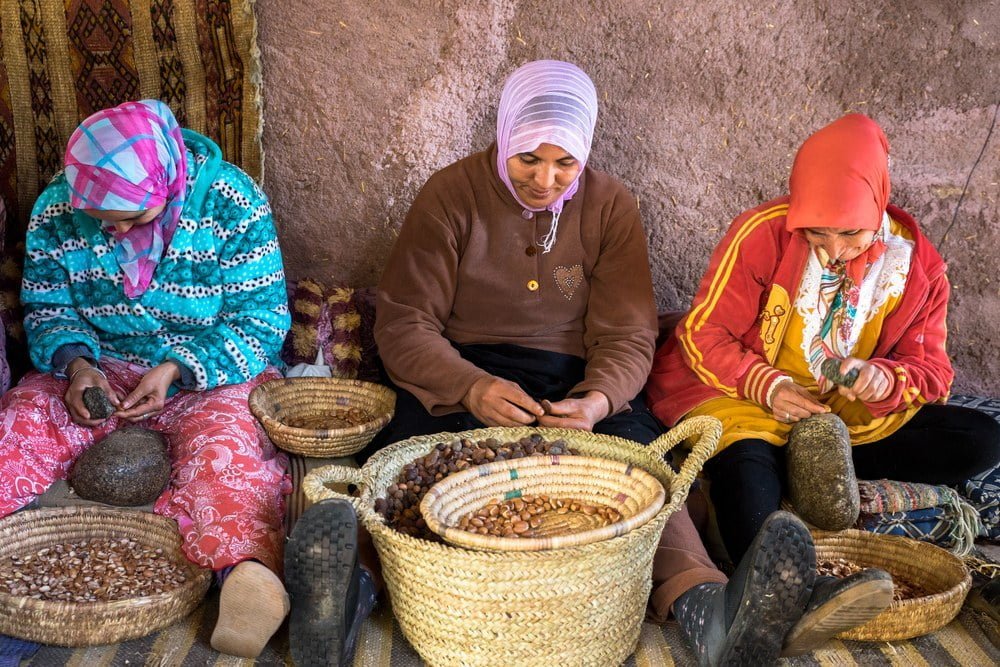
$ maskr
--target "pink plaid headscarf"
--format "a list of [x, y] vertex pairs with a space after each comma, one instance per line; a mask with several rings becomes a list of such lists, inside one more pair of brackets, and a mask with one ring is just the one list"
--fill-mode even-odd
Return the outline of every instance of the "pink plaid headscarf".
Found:
[[[539, 60], [525, 64], [513, 72], [507, 80], [502, 91], [497, 118], [497, 165], [500, 178], [522, 208], [538, 212], [546, 209], [527, 206], [520, 198], [510, 180], [506, 163], [509, 158], [520, 153], [534, 151], [542, 142], [557, 146], [570, 154], [579, 162], [581, 174], [589, 156], [598, 109], [597, 95], [593, 82], [579, 67], [567, 62], [551, 60]], [[554, 244], [558, 222], [564, 203], [577, 192], [580, 174], [556, 201], [546, 207], [553, 215], [551, 229], [543, 242], [544, 252], [548, 252]]]
[[169, 106], [157, 100], [144, 100], [124, 104], [97, 112], [83, 121], [70, 137], [65, 156], [65, 172], [70, 191], [70, 203], [74, 208], [110, 211], [142, 211], [165, 204], [164, 212], [148, 224], [134, 226], [126, 233], [118, 233], [109, 222], [103, 227], [116, 238], [115, 256], [124, 273], [124, 291], [129, 298], [139, 298], [151, 283], [153, 273], [177, 227], [186, 194], [186, 154], [181, 131]]

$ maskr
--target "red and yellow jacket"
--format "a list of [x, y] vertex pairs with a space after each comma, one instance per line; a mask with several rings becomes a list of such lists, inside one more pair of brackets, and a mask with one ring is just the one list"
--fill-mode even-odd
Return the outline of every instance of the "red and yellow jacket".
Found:
[[[650, 409], [663, 423], [672, 426], [698, 404], [722, 396], [752, 401], [766, 408], [771, 386], [785, 374], [772, 365], [777, 355], [811, 248], [801, 233], [786, 231], [785, 219], [789, 197], [781, 197], [738, 215], [714, 252], [690, 310], [656, 354], [646, 389]], [[950, 290], [944, 261], [910, 215], [890, 204], [887, 214], [908, 229], [915, 239], [911, 265], [902, 297], [894, 311], [887, 316], [871, 361], [895, 377], [894, 389], [886, 399], [866, 405], [873, 417], [880, 417], [919, 404], [947, 399], [954, 373], [946, 348], [946, 314]]]

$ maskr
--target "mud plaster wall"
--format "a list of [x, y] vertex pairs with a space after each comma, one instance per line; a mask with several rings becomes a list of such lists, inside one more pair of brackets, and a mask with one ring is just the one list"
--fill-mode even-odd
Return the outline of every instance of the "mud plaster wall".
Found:
[[[375, 283], [411, 199], [431, 172], [491, 142], [497, 101], [504, 77], [522, 62], [543, 57], [573, 60], [593, 77], [602, 103], [591, 163], [620, 177], [637, 195], [647, 232], [659, 308], [687, 308], [713, 248], [736, 213], [783, 193], [793, 153], [807, 134], [849, 110], [866, 112], [883, 124], [892, 145], [893, 201], [913, 213], [933, 240], [939, 243], [954, 214], [961, 190], [983, 145], [1000, 92], [1000, 3], [953, 0], [740, 2], [713, 0], [693, 2], [545, 2], [540, 0], [438, 1], [257, 0], [265, 85], [265, 186], [272, 198], [290, 278], [312, 277], [358, 285]], [[1000, 128], [973, 175], [953, 230], [939, 247], [949, 263], [954, 290], [950, 315], [950, 348], [957, 370], [955, 390], [1000, 395], [1000, 272], [996, 271], [1000, 236]]]

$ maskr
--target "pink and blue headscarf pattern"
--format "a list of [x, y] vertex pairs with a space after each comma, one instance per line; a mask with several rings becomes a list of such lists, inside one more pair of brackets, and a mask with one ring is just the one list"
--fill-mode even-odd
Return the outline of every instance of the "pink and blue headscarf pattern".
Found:
[[[510, 180], [506, 164], [509, 158], [520, 153], [531, 152], [543, 143], [558, 146], [574, 157], [581, 166], [580, 175], [589, 157], [598, 108], [598, 100], [593, 82], [579, 67], [567, 62], [551, 60], [538, 60], [523, 65], [510, 75], [502, 90], [497, 118], [497, 167], [501, 179], [516, 200], [523, 208], [538, 212], [546, 209], [527, 206], [519, 197]], [[555, 232], [564, 203], [575, 194], [579, 186], [579, 176], [557, 200], [546, 208], [553, 213], [552, 227], [545, 243], [546, 253], [555, 241]]]
[[165, 210], [148, 224], [134, 226], [121, 234], [106, 222], [104, 228], [116, 238], [115, 256], [124, 274], [124, 288], [127, 298], [138, 298], [146, 291], [152, 279], [153, 273], [176, 229], [185, 200], [187, 166], [185, 149], [180, 127], [169, 107], [158, 100], [143, 100], [124, 104], [97, 112], [83, 121], [70, 137], [65, 156], [65, 173], [70, 192], [70, 203], [73, 208], [122, 211], [143, 211], [163, 205]]

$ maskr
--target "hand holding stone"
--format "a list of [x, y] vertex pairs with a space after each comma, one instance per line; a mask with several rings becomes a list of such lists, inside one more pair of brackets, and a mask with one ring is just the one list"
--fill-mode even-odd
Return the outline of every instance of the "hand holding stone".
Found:
[[860, 372], [858, 368], [854, 368], [843, 374], [840, 371], [842, 360], [838, 358], [831, 357], [822, 362], [821, 369], [822, 374], [832, 383], [848, 388], [852, 388], [858, 377]]

